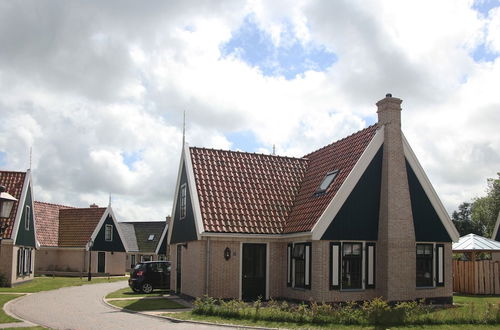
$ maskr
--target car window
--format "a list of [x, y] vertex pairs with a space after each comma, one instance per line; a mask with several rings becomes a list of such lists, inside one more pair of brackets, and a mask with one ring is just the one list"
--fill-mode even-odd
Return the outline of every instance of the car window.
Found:
[[144, 267], [145, 265], [140, 263], [138, 264], [136, 264], [134, 268], [134, 270], [142, 270], [146, 267]]

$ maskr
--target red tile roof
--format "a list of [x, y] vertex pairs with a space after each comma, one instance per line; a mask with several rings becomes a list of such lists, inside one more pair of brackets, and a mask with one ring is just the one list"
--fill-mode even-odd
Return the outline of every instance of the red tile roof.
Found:
[[59, 247], [84, 247], [90, 239], [90, 238], [98, 223], [107, 208], [92, 207], [88, 208], [77, 208], [59, 209]]
[[281, 232], [286, 219], [291, 210], [295, 195], [298, 191], [307, 165], [307, 160], [303, 159], [239, 152], [197, 148], [190, 148], [191, 156], [205, 231], [213, 232], [223, 232], [273, 234]]
[[2, 238], [11, 238], [13, 230], [15, 218], [17, 210], [21, 196], [24, 183], [26, 175], [26, 172], [0, 171], [0, 184], [6, 186], [6, 192], [15, 197], [18, 201], [14, 203], [14, 205], [11, 211], [10, 217], [6, 219], [7, 220], [2, 219], [7, 225]]
[[73, 207], [42, 202], [35, 201], [34, 205], [36, 222], [36, 227], [37, 239], [41, 246], [58, 246], [59, 224], [59, 211], [62, 209], [72, 208]]
[[[310, 231], [335, 195], [376, 133], [376, 124], [322, 148], [301, 158], [295, 158], [191, 147], [190, 151], [204, 228], [208, 232], [267, 234], [288, 233]], [[319, 196], [313, 195], [327, 173], [334, 170], [339, 170], [339, 174], [325, 193]]]
[[[331, 144], [305, 156], [309, 159], [309, 165], [300, 189], [295, 201], [294, 207], [288, 219], [283, 233], [288, 233], [310, 231], [344, 182], [347, 177], [376, 133], [377, 126], [374, 125]], [[338, 175], [324, 194], [315, 197], [316, 191], [328, 172], [334, 171], [339, 170]]]

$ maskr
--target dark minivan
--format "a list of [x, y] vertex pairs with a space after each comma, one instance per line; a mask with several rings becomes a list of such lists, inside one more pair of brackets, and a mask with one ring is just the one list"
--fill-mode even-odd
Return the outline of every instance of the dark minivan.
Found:
[[155, 289], [170, 289], [170, 275], [171, 263], [168, 261], [150, 261], [138, 263], [130, 273], [129, 284], [130, 288], [135, 292], [151, 293]]

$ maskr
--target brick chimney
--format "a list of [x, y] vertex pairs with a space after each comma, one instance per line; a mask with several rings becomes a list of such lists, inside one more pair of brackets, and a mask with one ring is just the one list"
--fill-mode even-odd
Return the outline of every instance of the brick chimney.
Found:
[[416, 246], [414, 228], [408, 182], [401, 130], [401, 106], [402, 100], [387, 94], [385, 98], [377, 102], [378, 123], [379, 127], [384, 127], [384, 134], [382, 176], [377, 253], [377, 285], [382, 296], [389, 301], [398, 301], [416, 299]]

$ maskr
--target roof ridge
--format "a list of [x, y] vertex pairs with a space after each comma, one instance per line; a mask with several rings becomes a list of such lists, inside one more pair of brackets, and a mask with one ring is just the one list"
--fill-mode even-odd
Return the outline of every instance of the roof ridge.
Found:
[[28, 172], [26, 171], [14, 171], [4, 170], [0, 170], [0, 173], [12, 173], [25, 174]]
[[76, 208], [76, 207], [65, 205], [53, 203], [39, 201], [35, 201], [35, 203], [46, 204], [46, 205], [59, 206], [67, 208], [71, 208], [72, 209]]
[[360, 133], [366, 130], [373, 128], [373, 127], [379, 125], [376, 123], [357, 131], [351, 134], [333, 142], [324, 146], [305, 155], [304, 156], [303, 158], [308, 158], [306, 157], [321, 150], [323, 150], [333, 145], [346, 140], [351, 137]]
[[104, 210], [108, 207], [69, 207], [68, 210], [78, 210], [91, 209], [95, 209]]
[[248, 154], [253, 155], [267, 157], [271, 158], [276, 157], [274, 158], [284, 159], [303, 160], [307, 160], [307, 158], [303, 157], [297, 157], [287, 156], [277, 155], [267, 154], [255, 152], [251, 152], [232, 150], [228, 150], [212, 148], [202, 147], [191, 146], [188, 148], [193, 149], [200, 149], [212, 151], [218, 151], [232, 153]]

